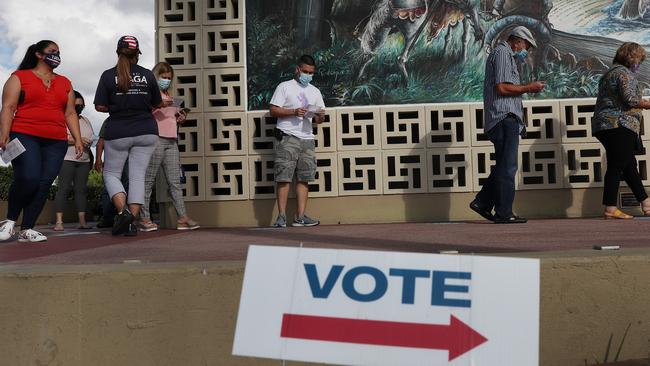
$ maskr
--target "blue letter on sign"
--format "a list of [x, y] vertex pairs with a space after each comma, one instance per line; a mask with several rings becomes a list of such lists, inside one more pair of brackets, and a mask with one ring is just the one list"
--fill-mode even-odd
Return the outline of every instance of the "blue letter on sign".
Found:
[[403, 277], [402, 296], [402, 304], [414, 304], [416, 278], [429, 278], [430, 271], [422, 270], [398, 269], [390, 269], [389, 275], [392, 276]]
[[449, 299], [445, 298], [445, 292], [469, 293], [469, 286], [446, 285], [446, 279], [458, 279], [471, 280], [471, 273], [467, 272], [457, 272], [433, 271], [432, 286], [432, 300], [431, 304], [434, 306], [441, 306], [464, 307], [468, 308], [471, 307], [471, 300]]
[[327, 298], [331, 292], [334, 286], [344, 267], [345, 266], [337, 265], [333, 266], [330, 271], [324, 284], [321, 287], [316, 268], [315, 264], [304, 264], [305, 269], [307, 277], [311, 290], [312, 294], [314, 298]]
[[[386, 293], [388, 284], [386, 276], [379, 270], [372, 267], [363, 266], [361, 267], [355, 267], [346, 273], [343, 278], [343, 289], [346, 295], [353, 300], [361, 302], [370, 302], [375, 301], [382, 297]], [[374, 278], [375, 285], [374, 290], [367, 294], [361, 294], [355, 289], [354, 284], [357, 277], [363, 274], [369, 275]]]

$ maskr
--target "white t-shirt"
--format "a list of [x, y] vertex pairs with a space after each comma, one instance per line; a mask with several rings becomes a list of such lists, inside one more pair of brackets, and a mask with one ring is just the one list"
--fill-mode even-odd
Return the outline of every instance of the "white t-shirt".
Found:
[[[288, 109], [306, 108], [310, 105], [315, 105], [324, 110], [325, 106], [321, 93], [318, 88], [310, 84], [304, 87], [294, 79], [280, 83], [277, 87], [269, 104]], [[314, 139], [311, 118], [304, 118], [295, 116], [289, 117], [280, 117], [277, 121], [277, 128], [285, 133], [301, 139]]]

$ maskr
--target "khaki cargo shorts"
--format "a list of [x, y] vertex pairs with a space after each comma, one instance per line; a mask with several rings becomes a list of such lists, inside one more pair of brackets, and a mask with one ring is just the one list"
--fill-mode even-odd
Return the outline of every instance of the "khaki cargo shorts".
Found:
[[310, 182], [315, 179], [316, 171], [315, 144], [315, 140], [302, 139], [289, 135], [282, 135], [280, 140], [276, 139], [274, 142], [274, 149], [275, 157], [274, 164], [275, 182], [292, 182], [294, 174], [298, 182]]

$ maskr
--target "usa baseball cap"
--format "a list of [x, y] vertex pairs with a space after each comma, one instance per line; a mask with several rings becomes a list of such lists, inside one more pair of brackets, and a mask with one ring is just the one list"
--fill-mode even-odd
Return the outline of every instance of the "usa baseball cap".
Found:
[[139, 43], [136, 37], [134, 36], [126, 35], [121, 37], [118, 41], [117, 46], [118, 49], [122, 48], [138, 50], [139, 54], [142, 54], [140, 50], [139, 49]]

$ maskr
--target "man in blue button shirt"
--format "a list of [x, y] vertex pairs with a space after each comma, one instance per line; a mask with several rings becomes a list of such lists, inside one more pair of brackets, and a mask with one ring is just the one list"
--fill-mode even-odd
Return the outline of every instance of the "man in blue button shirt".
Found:
[[515, 193], [515, 177], [518, 161], [517, 157], [519, 140], [519, 136], [524, 130], [522, 97], [523, 93], [537, 93], [544, 89], [545, 83], [541, 81], [535, 81], [521, 86], [516, 60], [524, 61], [528, 54], [528, 50], [537, 46], [532, 34], [526, 27], [518, 26], [512, 30], [507, 41], [501, 41], [490, 54], [486, 62], [484, 86], [484, 129], [495, 148], [495, 159], [496, 163], [482, 189], [470, 204], [470, 208], [485, 218], [496, 223], [526, 223], [526, 219], [515, 215], [512, 210]]

